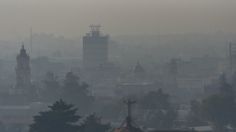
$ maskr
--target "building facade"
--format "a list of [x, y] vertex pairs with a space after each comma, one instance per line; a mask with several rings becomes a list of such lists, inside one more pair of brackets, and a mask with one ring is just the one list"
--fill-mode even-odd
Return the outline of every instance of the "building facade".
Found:
[[84, 68], [88, 69], [93, 68], [98, 68], [104, 66], [108, 63], [108, 44], [109, 36], [107, 35], [102, 35], [100, 32], [100, 26], [95, 26], [93, 25], [92, 24], [90, 33], [87, 33], [83, 38], [83, 58]]

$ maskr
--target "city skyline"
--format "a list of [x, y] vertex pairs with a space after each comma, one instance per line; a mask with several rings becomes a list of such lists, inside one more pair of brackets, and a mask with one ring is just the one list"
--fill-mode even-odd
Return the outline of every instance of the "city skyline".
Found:
[[236, 16], [234, 14], [236, 8], [236, 2], [232, 0], [228, 0], [224, 1], [220, 0], [171, 0], [154, 0], [140, 1], [142, 0], [116, 1], [100, 0], [99, 2], [92, 0], [83, 0], [75, 1], [71, 0], [67, 1], [63, 0], [53, 0], [49, 1], [43, 0], [40, 1], [36, 0], [23, 0], [19, 1], [15, 0], [0, 0], [0, 15], [1, 19], [0, 28], [1, 28], [0, 35], [0, 40], [19, 40], [28, 36], [32, 26], [34, 32], [39, 33], [43, 32], [61, 35], [67, 37], [78, 38], [83, 36], [87, 32], [89, 24], [99, 24], [103, 25], [104, 31], [108, 32], [113, 35], [147, 35], [170, 34], [180, 34], [192, 32], [203, 33], [213, 33], [221, 31], [222, 32], [230, 33], [235, 31]]

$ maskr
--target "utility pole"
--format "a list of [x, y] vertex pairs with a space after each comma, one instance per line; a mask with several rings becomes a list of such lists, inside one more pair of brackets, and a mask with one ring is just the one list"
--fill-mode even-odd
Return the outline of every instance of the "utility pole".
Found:
[[136, 103], [137, 102], [130, 99], [127, 100], [124, 101], [124, 102], [127, 106], [127, 110], [128, 114], [126, 118], [126, 123], [127, 127], [132, 127], [132, 105]]

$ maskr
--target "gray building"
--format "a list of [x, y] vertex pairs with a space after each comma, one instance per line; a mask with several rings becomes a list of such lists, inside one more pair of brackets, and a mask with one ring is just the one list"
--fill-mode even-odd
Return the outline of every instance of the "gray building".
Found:
[[105, 66], [108, 62], [108, 44], [109, 36], [107, 35], [102, 35], [100, 32], [100, 26], [94, 25], [93, 26], [92, 24], [90, 33], [87, 33], [83, 38], [83, 58], [84, 68], [88, 69], [92, 69], [101, 67]]

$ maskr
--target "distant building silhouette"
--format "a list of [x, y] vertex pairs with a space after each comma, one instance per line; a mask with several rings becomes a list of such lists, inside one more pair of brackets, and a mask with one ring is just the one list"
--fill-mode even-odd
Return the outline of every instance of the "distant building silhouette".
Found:
[[90, 33], [87, 33], [86, 36], [83, 37], [83, 59], [84, 67], [87, 69], [93, 68], [97, 68], [101, 67], [106, 64], [108, 63], [108, 43], [109, 37], [106, 35], [101, 35], [100, 30], [100, 26], [96, 25], [93, 25], [92, 24]]
[[20, 51], [20, 54], [18, 54], [16, 59], [17, 61], [17, 65], [15, 70], [16, 72], [16, 90], [21, 92], [25, 92], [31, 85], [31, 75], [30, 62], [30, 58], [29, 56], [26, 52], [25, 47], [24, 49], [24, 45], [22, 45], [22, 47]]
[[146, 93], [157, 90], [159, 85], [156, 80], [154, 80], [153, 76], [150, 75], [139, 61], [134, 66], [130, 72], [124, 74], [117, 79], [116, 89], [115, 92], [117, 96], [127, 96], [134, 95], [141, 96]]
[[229, 46], [229, 57], [230, 65], [229, 63], [230, 68], [230, 72], [233, 73], [236, 71], [236, 44], [235, 43], [231, 43], [230, 41]]
[[135, 73], [133, 74], [141, 74], [145, 73], [145, 71], [143, 67], [140, 63], [141, 62], [137, 62], [137, 63], [134, 68], [133, 72]]

